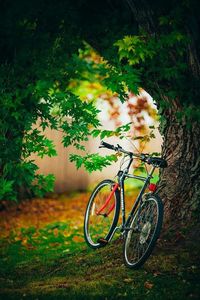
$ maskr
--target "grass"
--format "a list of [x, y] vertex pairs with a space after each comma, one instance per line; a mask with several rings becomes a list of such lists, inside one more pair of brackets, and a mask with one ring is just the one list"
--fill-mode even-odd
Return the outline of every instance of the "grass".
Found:
[[[49, 218], [45, 222], [42, 213], [38, 214], [38, 218], [44, 221], [38, 224], [38, 220], [33, 222], [33, 226], [27, 226], [24, 220], [22, 228], [19, 221], [27, 207], [31, 208], [37, 202], [27, 202], [22, 205], [22, 209], [16, 215], [9, 212], [2, 214], [1, 224], [6, 216], [11, 218], [17, 223], [16, 227], [10, 228], [6, 235], [2, 235], [0, 242], [0, 299], [108, 299], [200, 299], [199, 291], [200, 285], [199, 281], [200, 275], [198, 262], [200, 245], [197, 239], [193, 242], [187, 241], [182, 237], [178, 240], [171, 242], [171, 236], [160, 240], [153, 254], [140, 270], [130, 270], [125, 267], [122, 255], [123, 241], [119, 238], [105, 247], [94, 251], [86, 246], [83, 238], [82, 229], [83, 213], [78, 210], [82, 204], [76, 205], [76, 209], [82, 219], [75, 223], [72, 217], [63, 221], [63, 211], [56, 215], [56, 221], [50, 217], [50, 211], [44, 210]], [[80, 201], [87, 202], [83, 195], [70, 197], [54, 200], [57, 208], [62, 204], [68, 211], [74, 207], [74, 201]], [[51, 202], [51, 209], [54, 202]]]

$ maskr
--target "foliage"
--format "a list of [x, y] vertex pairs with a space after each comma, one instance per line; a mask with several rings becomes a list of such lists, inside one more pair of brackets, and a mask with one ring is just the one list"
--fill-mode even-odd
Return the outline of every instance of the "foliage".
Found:
[[[1, 91], [0, 102], [1, 107], [0, 116], [0, 160], [1, 190], [0, 199], [6, 199], [15, 200], [22, 194], [31, 196], [36, 195], [42, 196], [46, 192], [53, 190], [53, 175], [46, 176], [37, 174], [38, 168], [30, 157], [32, 153], [36, 153], [39, 157], [50, 156], [54, 156], [57, 154], [54, 144], [45, 135], [45, 129], [48, 127], [55, 130], [59, 130], [63, 132], [63, 143], [66, 147], [69, 145], [84, 149], [79, 143], [86, 140], [91, 128], [98, 126], [99, 122], [96, 117], [98, 112], [92, 103], [83, 102], [66, 88], [75, 71], [74, 65], [67, 59], [66, 48], [69, 44], [67, 39], [66, 45], [62, 38], [67, 35], [64, 31], [62, 19], [58, 19], [53, 28], [47, 19], [47, 15], [43, 18], [37, 18], [38, 8], [37, 3], [32, 7], [33, 11], [28, 10], [24, 16], [23, 2], [16, 9], [17, 2], [11, 6], [10, 14], [8, 19], [3, 15], [5, 35], [11, 40], [15, 41], [16, 52], [12, 53], [12, 47], [6, 39], [3, 44], [7, 51], [12, 56], [1, 60], [0, 71], [0, 87]], [[70, 55], [70, 51], [77, 48], [71, 45], [67, 53]], [[15, 28], [12, 32], [7, 22], [11, 22], [12, 26]], [[40, 29], [43, 25], [47, 28], [44, 31]], [[76, 43], [75, 38], [71, 43]], [[80, 39], [77, 44], [81, 43]], [[16, 11], [16, 15], [12, 18]]]
[[[119, 76], [119, 69], [114, 66], [112, 66], [89, 45], [85, 43], [84, 48], [80, 50], [78, 55], [76, 57], [77, 69], [80, 75], [78, 78], [72, 78], [69, 87], [72, 92], [83, 100], [91, 101], [95, 101], [98, 108], [103, 110], [103, 113], [99, 114], [100, 121], [103, 114], [103, 120], [107, 119], [116, 128], [112, 130], [104, 129], [105, 125], [102, 126], [102, 128], [94, 129], [91, 133], [93, 137], [98, 137], [101, 139], [108, 138], [114, 136], [118, 137], [120, 139], [127, 138], [135, 140], [137, 139], [139, 146], [136, 148], [142, 150], [147, 142], [152, 138], [156, 138], [152, 131], [156, 127], [148, 128], [148, 127], [145, 117], [148, 116], [148, 122], [152, 122], [154, 124], [158, 118], [157, 111], [150, 101], [150, 96], [142, 89], [135, 85], [135, 79], [132, 78], [131, 74], [128, 74], [128, 77], [124, 74], [126, 81], [118, 78], [115, 75]], [[116, 92], [121, 89], [118, 87], [112, 86], [112, 80], [116, 80], [116, 85], [120, 84], [124, 89], [120, 95]], [[108, 156], [104, 161], [104, 158], [99, 156], [98, 161], [102, 161], [102, 166], [111, 163]], [[75, 155], [77, 161], [79, 158], [79, 165], [81, 161], [87, 160], [88, 156], [82, 157]], [[131, 82], [129, 85], [135, 92], [135, 94], [128, 90], [127, 81]], [[126, 124], [123, 119], [128, 119], [131, 121]], [[124, 68], [129, 70], [129, 65]], [[132, 74], [134, 77], [134, 70], [132, 70]], [[116, 75], [112, 74], [113, 71]]]
[[[119, 59], [124, 66], [128, 65], [130, 69], [126, 73], [128, 78], [132, 74], [132, 70], [137, 71], [140, 76], [140, 80], [145, 88], [147, 89], [156, 101], [160, 109], [160, 114], [165, 115], [167, 110], [170, 110], [170, 106], [174, 108], [176, 117], [178, 121], [185, 120], [189, 127], [193, 121], [199, 121], [200, 117], [200, 109], [198, 104], [197, 106], [196, 96], [199, 97], [200, 93], [199, 77], [196, 76], [188, 66], [188, 56], [193, 54], [188, 53], [188, 46], [193, 43], [192, 38], [185, 29], [183, 24], [187, 13], [187, 9], [192, 9], [192, 3], [188, 2], [182, 2], [180, 6], [170, 11], [169, 15], [157, 16], [157, 32], [150, 34], [141, 27], [137, 35], [131, 36], [126, 36], [122, 39], [117, 41], [115, 45], [118, 49]], [[138, 87], [138, 79], [133, 83]]]
[[[132, 21], [132, 11], [128, 9], [124, 1], [117, 1], [113, 4], [107, 0], [104, 6], [100, 1], [94, 6], [92, 1], [52, 1], [48, 3], [44, 1], [13, 1], [5, 0], [2, 5], [0, 23], [1, 27], [0, 68], [0, 88], [1, 92], [0, 101], [1, 108], [0, 115], [0, 158], [1, 192], [0, 199], [16, 199], [21, 193], [38, 194], [41, 186], [45, 187], [42, 192], [52, 190], [53, 176], [37, 177], [37, 167], [29, 157], [31, 153], [36, 153], [42, 157], [46, 155], [52, 156], [57, 154], [52, 142], [45, 137], [45, 128], [49, 128], [63, 131], [63, 143], [66, 147], [71, 144], [83, 151], [85, 146], [80, 142], [86, 141], [89, 133], [100, 125], [97, 117], [98, 111], [90, 101], [82, 100], [71, 92], [72, 79], [88, 79], [89, 73], [94, 84], [98, 74], [104, 86], [112, 92], [117, 93], [122, 101], [126, 100], [128, 89], [137, 94], [141, 85], [152, 95], [159, 105], [161, 115], [167, 117], [172, 108], [178, 120], [186, 120], [189, 126], [200, 117], [198, 101], [200, 93], [198, 66], [195, 66], [194, 53], [198, 53], [198, 29], [195, 29], [197, 18], [195, 9], [199, 7], [195, 1], [170, 1], [163, 9], [159, 6], [154, 16], [156, 27], [155, 32], [149, 33], [143, 25]], [[90, 61], [86, 64], [84, 60], [80, 60], [79, 54], [85, 56], [79, 49], [83, 48], [84, 40], [99, 51], [105, 60], [95, 65]], [[95, 155], [86, 154], [86, 158], [76, 164], [83, 164], [92, 170], [92, 166], [96, 169], [95, 162], [100, 169], [104, 164], [103, 159]], [[158, 5], [157, 1], [152, 1], [153, 6]], [[191, 25], [195, 32], [191, 34]]]
[[79, 168], [83, 165], [87, 171], [91, 172], [96, 170], [100, 170], [100, 172], [103, 168], [104, 167], [108, 167], [106, 166], [111, 165], [112, 162], [117, 160], [117, 159], [116, 155], [108, 155], [104, 157], [100, 156], [98, 153], [94, 153], [92, 154], [88, 154], [84, 156], [82, 156], [75, 154], [71, 154], [70, 157], [70, 161], [75, 162], [76, 162], [77, 169], [78, 168]]
[[10, 181], [3, 179], [5, 178], [0, 178], [0, 200], [4, 199], [6, 197], [10, 198], [11, 200], [15, 200], [15, 197], [13, 195], [13, 181], [10, 180]]
[[[18, 88], [11, 93], [4, 92], [1, 102], [1, 145], [1, 175], [4, 180], [2, 182], [4, 194], [2, 194], [2, 198], [11, 197], [14, 199], [21, 186], [31, 193], [38, 194], [41, 183], [41, 178], [43, 182], [43, 192], [52, 190], [52, 176], [43, 177], [36, 175], [37, 167], [30, 158], [31, 153], [37, 153], [41, 158], [45, 155], [52, 156], [56, 156], [56, 151], [52, 142], [45, 137], [44, 129], [48, 127], [63, 131], [63, 143], [66, 147], [71, 144], [76, 146], [82, 141], [86, 140], [91, 126], [96, 127], [99, 123], [95, 116], [98, 112], [91, 103], [82, 102], [79, 98], [72, 95], [56, 83], [53, 84], [49, 81], [40, 79], [33, 84], [25, 92], [22, 88]], [[13, 195], [8, 195], [8, 181], [12, 185], [15, 195], [10, 192]], [[17, 93], [22, 94], [15, 103], [13, 99]], [[30, 108], [30, 96], [32, 99], [32, 105]], [[59, 108], [55, 114], [55, 107]], [[5, 82], [3, 82], [1, 87], [5, 86]], [[23, 97], [23, 91], [25, 94]]]
[[[81, 150], [85, 149], [81, 142], [86, 141], [89, 133], [98, 126], [97, 111], [93, 104], [86, 101], [82, 101], [70, 91], [71, 78], [84, 78], [86, 71], [90, 72], [91, 78], [93, 66], [87, 65], [79, 59], [78, 50], [83, 47], [83, 39], [77, 19], [77, 3], [61, 1], [58, 3], [52, 0], [47, 7], [46, 1], [16, 1], [8, 4], [6, 0], [1, 11], [1, 30], [0, 87], [1, 91], [0, 102], [1, 107], [0, 116], [0, 165], [1, 187], [0, 199], [16, 200], [21, 195], [44, 195], [44, 193], [53, 189], [53, 176], [37, 175], [38, 168], [30, 157], [32, 153], [36, 153], [40, 157], [56, 155], [56, 150], [52, 142], [44, 136], [46, 127], [63, 132], [63, 143], [65, 147], [72, 145]], [[109, 161], [109, 157], [104, 159], [96, 155], [87, 155], [84, 159], [84, 163], [90, 170], [100, 168]], [[105, 68], [100, 65], [102, 76], [106, 74]]]

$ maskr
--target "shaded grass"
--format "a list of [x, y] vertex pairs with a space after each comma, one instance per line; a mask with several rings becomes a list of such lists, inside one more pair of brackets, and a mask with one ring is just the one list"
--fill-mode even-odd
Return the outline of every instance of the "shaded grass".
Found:
[[83, 233], [82, 226], [77, 226], [68, 219], [67, 222], [50, 222], [37, 228], [33, 226], [21, 228], [17, 231], [13, 229], [9, 235], [0, 239], [0, 299], [98, 299], [200, 299], [200, 292], [199, 294], [200, 287], [199, 255], [200, 245], [198, 239], [191, 241], [183, 241], [171, 243], [172, 235], [165, 239], [160, 240], [153, 254], [146, 263], [140, 270], [131, 270], [126, 268], [123, 262], [122, 247], [123, 249], [123, 240], [117, 239], [105, 247], [94, 251], [86, 246], [83, 237]]
[[[64, 255], [59, 249], [55, 256], [49, 256], [48, 253], [42, 253], [30, 256], [23, 256], [13, 265], [12, 259], [9, 263], [4, 260], [4, 264], [7, 265], [7, 269], [2, 269], [3, 265], [1, 265], [0, 280], [1, 288], [0, 295], [1, 299], [107, 299], [194, 299], [198, 299], [199, 295], [199, 276], [200, 274], [197, 263], [197, 249], [191, 253], [188, 249], [183, 249], [176, 253], [175, 249], [168, 250], [158, 249], [155, 254], [150, 258], [142, 269], [134, 271], [126, 268], [123, 263], [122, 256], [122, 241], [118, 240], [104, 248], [94, 251], [84, 247], [70, 253]], [[9, 256], [14, 255], [10, 251]]]

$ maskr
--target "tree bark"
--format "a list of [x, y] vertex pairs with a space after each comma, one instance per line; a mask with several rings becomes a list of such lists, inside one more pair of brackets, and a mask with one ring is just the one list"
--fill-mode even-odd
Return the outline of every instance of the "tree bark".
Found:
[[171, 109], [168, 114], [167, 121], [164, 131], [164, 142], [162, 150], [162, 155], [167, 159], [168, 167], [160, 172], [161, 174], [159, 186], [159, 193], [165, 204], [165, 221], [172, 226], [176, 227], [176, 225], [181, 226], [188, 225], [200, 220], [199, 216], [200, 208], [200, 155], [199, 157], [200, 149], [200, 124], [196, 123], [191, 125], [191, 128], [187, 128], [187, 125], [183, 122], [178, 122]]

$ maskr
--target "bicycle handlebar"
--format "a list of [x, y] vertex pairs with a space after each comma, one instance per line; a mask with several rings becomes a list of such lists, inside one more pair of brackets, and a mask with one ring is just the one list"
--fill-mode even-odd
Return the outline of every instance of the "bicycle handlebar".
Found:
[[166, 166], [168, 165], [166, 160], [160, 157], [154, 157], [148, 154], [141, 153], [141, 154], [131, 152], [124, 150], [118, 143], [117, 146], [112, 145], [103, 141], [101, 141], [99, 148], [106, 148], [129, 155], [132, 160], [133, 156], [138, 158], [142, 161], [146, 163], [151, 164], [157, 167], [164, 168], [168, 167]]
[[113, 150], [117, 150], [115, 149], [116, 147], [115, 146], [110, 144], [103, 141], [101, 141], [101, 143], [99, 147], [100, 148], [105, 148], [103, 147]]
[[106, 148], [119, 152], [121, 152], [128, 155], [132, 157], [133, 156], [134, 156], [144, 161], [146, 161], [147, 155], [148, 154], [139, 154], [131, 152], [124, 150], [118, 143], [117, 146], [112, 145], [103, 141], [101, 141], [101, 143], [99, 147], [100, 148]]

